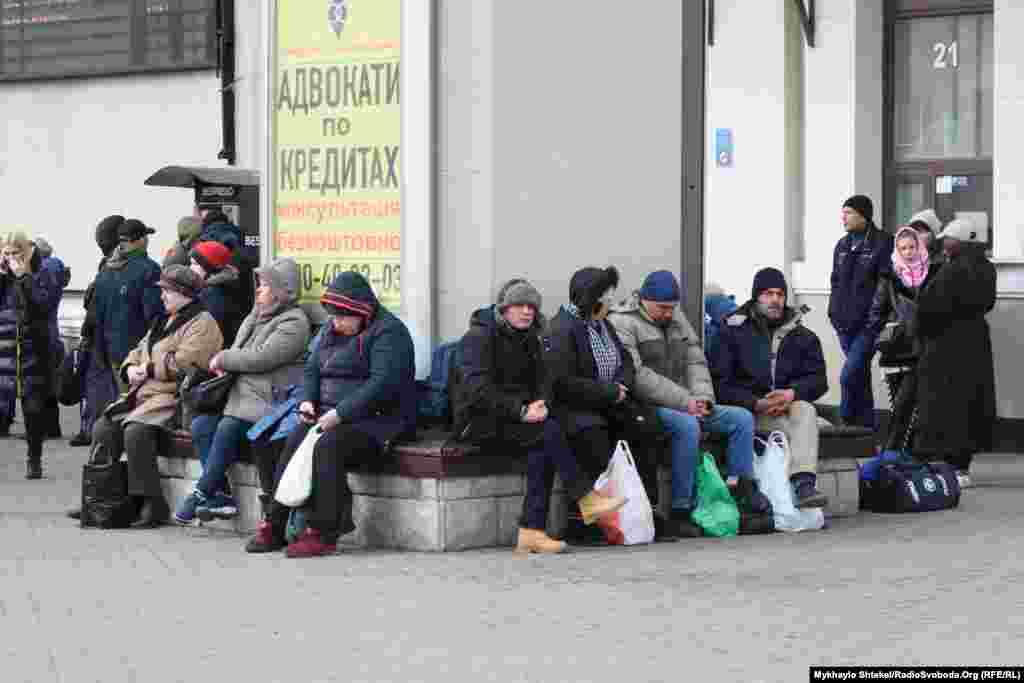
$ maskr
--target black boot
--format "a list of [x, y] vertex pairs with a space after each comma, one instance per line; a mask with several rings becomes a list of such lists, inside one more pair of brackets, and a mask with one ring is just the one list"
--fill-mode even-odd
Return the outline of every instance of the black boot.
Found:
[[165, 523], [168, 516], [168, 511], [166, 503], [162, 497], [146, 497], [142, 505], [135, 521], [131, 524], [131, 528], [137, 529], [154, 528]]
[[670, 536], [677, 538], [698, 538], [704, 535], [702, 528], [692, 521], [692, 509], [681, 509], [673, 508], [668, 519], [664, 522], [665, 533]]
[[91, 435], [83, 431], [71, 438], [68, 445], [74, 447], [90, 446], [92, 441]]
[[41, 458], [40, 456], [33, 457], [29, 456], [27, 460], [27, 466], [25, 478], [28, 480], [36, 480], [41, 479], [43, 475], [42, 471]]

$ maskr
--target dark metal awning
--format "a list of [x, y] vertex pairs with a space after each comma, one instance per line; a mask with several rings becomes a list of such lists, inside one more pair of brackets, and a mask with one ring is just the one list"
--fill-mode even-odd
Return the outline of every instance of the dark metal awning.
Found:
[[200, 167], [166, 166], [147, 178], [144, 184], [152, 186], [195, 188], [206, 185], [259, 186], [259, 171], [229, 167], [216, 167], [212, 168]]

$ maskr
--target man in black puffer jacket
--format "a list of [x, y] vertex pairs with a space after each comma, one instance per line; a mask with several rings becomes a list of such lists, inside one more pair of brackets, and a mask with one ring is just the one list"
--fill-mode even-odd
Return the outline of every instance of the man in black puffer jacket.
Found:
[[786, 306], [788, 288], [782, 271], [766, 267], [756, 274], [750, 300], [725, 319], [720, 334], [720, 347], [712, 368], [719, 403], [740, 406], [754, 413], [757, 431], [779, 430], [786, 434], [790, 446], [788, 473], [795, 490], [798, 507], [823, 507], [828, 499], [816, 489], [816, 470], [818, 455], [818, 427], [816, 410], [812, 404], [828, 390], [826, 367], [820, 342], [816, 334], [801, 324], [802, 311]]
[[828, 316], [837, 334], [846, 359], [841, 374], [841, 417], [845, 423], [874, 429], [876, 425], [871, 378], [871, 361], [875, 348], [875, 334], [867, 324], [869, 313], [880, 276], [891, 270], [891, 260], [893, 249], [893, 236], [879, 229], [873, 222], [873, 204], [865, 195], [856, 195], [846, 200], [842, 210], [842, 220], [847, 233], [836, 245], [834, 253]]

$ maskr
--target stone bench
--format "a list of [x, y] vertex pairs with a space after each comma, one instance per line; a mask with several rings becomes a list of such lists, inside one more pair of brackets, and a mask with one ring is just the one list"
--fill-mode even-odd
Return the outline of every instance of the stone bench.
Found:
[[[524, 460], [499, 454], [485, 454], [473, 447], [446, 443], [443, 431], [423, 431], [414, 442], [394, 445], [388, 454], [373, 463], [355, 466], [347, 475], [353, 495], [353, 514], [357, 529], [342, 541], [367, 546], [426, 551], [448, 551], [514, 545], [525, 491]], [[856, 428], [821, 427], [818, 486], [830, 499], [825, 513], [837, 517], [855, 514], [859, 507], [858, 460], [875, 454], [871, 432]], [[177, 432], [168, 455], [158, 458], [165, 496], [174, 505], [191, 491], [201, 472], [188, 432]], [[239, 504], [239, 516], [232, 521], [216, 521], [209, 524], [247, 534], [254, 532], [260, 516], [260, 485], [257, 467], [250, 462], [240, 462], [228, 472], [232, 490]], [[557, 476], [550, 503], [548, 532], [557, 536], [563, 533], [570, 503]], [[670, 499], [671, 471], [665, 462], [658, 471], [660, 511], [666, 514]], [[724, 450], [724, 441], [705, 443], [721, 461]]]

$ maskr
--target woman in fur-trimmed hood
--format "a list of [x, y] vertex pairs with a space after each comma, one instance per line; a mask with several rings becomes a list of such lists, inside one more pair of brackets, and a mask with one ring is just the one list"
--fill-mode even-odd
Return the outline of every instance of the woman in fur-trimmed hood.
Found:
[[20, 397], [26, 426], [28, 447], [26, 479], [42, 478], [42, 445], [46, 429], [43, 410], [52, 390], [51, 377], [53, 364], [48, 319], [55, 302], [55, 287], [50, 283], [51, 275], [43, 269], [41, 256], [24, 231], [16, 230], [5, 235], [0, 248], [0, 393], [4, 402]]

